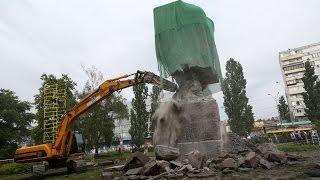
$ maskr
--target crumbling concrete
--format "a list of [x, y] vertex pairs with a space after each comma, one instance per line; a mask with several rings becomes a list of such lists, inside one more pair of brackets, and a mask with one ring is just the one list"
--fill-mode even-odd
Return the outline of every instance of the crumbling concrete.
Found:
[[[278, 166], [264, 157], [265, 154], [269, 154], [277, 152], [283, 154], [284, 154], [276, 149], [268, 149], [262, 152], [258, 152], [257, 148], [253, 149], [255, 150], [250, 150], [245, 153], [240, 151], [232, 153], [226, 153], [221, 155], [217, 158], [213, 159], [208, 159], [205, 164], [205, 167], [199, 166], [200, 161], [203, 162], [200, 157], [198, 152], [194, 151], [187, 153], [191, 158], [180, 161], [180, 160], [169, 161], [159, 160], [150, 160], [142, 166], [137, 168], [133, 168], [126, 170], [105, 173], [105, 171], [102, 175], [102, 179], [106, 179], [114, 178], [119, 179], [189, 179], [206, 178], [213, 177], [217, 178], [221, 177], [221, 174], [231, 174], [237, 172], [243, 173], [247, 174], [256, 169], [263, 169], [266, 171], [273, 169], [274, 166], [278, 167], [279, 166], [286, 165], [278, 163]], [[287, 155], [285, 154], [285, 158], [288, 159], [287, 156], [295, 156], [290, 154]], [[126, 161], [131, 163], [132, 156]], [[299, 156], [300, 161], [301, 160], [306, 158], [302, 156]], [[194, 159], [198, 163], [193, 163]], [[318, 164], [316, 168], [320, 167]]]

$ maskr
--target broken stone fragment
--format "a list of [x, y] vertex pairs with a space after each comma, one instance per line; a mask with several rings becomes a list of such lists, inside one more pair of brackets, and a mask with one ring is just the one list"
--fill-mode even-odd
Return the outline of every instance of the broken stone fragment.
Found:
[[232, 158], [226, 158], [222, 163], [221, 165], [222, 169], [228, 168], [231, 169], [236, 169], [237, 168], [237, 164], [235, 160]]
[[239, 157], [237, 163], [238, 167], [241, 167], [245, 162], [245, 158], [243, 157]]
[[148, 161], [149, 163], [150, 158], [144, 154], [138, 151], [136, 151], [136, 152], [130, 155], [127, 159], [123, 168], [124, 171], [128, 171], [127, 170], [135, 168], [144, 166]]
[[244, 166], [250, 168], [256, 168], [258, 163], [256, 153], [254, 152], [249, 152], [246, 157], [245, 159], [245, 163]]
[[271, 164], [266, 160], [262, 158], [259, 159], [259, 164], [260, 164], [262, 168], [269, 170], [271, 169]]
[[137, 167], [139, 168], [130, 169], [124, 174], [128, 176], [133, 175], [138, 175], [142, 168], [143, 167]]
[[211, 170], [207, 167], [204, 167], [203, 170], [205, 172], [209, 172]]
[[281, 164], [285, 164], [287, 161], [287, 159], [284, 153], [278, 152], [272, 152], [268, 154], [267, 159], [269, 161], [273, 162], [277, 162]]
[[167, 146], [162, 145], [158, 145], [155, 147], [155, 151], [156, 159], [159, 160], [164, 160], [169, 161], [177, 159], [178, 156], [180, 155], [179, 150], [178, 148], [175, 148]]
[[170, 171], [170, 163], [166, 161], [158, 161], [154, 160], [149, 162], [141, 169], [140, 174], [147, 176], [155, 176], [168, 171], [169, 169]]
[[306, 157], [304, 157], [298, 154], [288, 153], [286, 153], [287, 159], [290, 161], [295, 161], [302, 160]]
[[228, 168], [224, 168], [226, 169], [223, 169], [222, 173], [224, 174], [228, 174], [232, 173], [232, 170]]
[[277, 148], [275, 144], [271, 143], [262, 143], [264, 144], [260, 144], [255, 151], [260, 154], [260, 153], [264, 155], [272, 152], [278, 153], [280, 152]]
[[170, 161], [170, 162], [172, 169], [176, 168], [177, 167], [182, 167], [183, 166], [182, 162], [178, 161]]
[[186, 157], [189, 161], [189, 162], [192, 166], [193, 167], [197, 169], [201, 169], [203, 162], [203, 155], [197, 150], [193, 151], [192, 151], [187, 154], [186, 153]]

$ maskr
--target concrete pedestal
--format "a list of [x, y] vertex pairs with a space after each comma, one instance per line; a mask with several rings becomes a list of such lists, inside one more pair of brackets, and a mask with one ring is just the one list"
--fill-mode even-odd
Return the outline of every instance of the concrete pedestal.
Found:
[[183, 156], [191, 151], [195, 150], [199, 150], [206, 158], [211, 158], [218, 157], [221, 152], [222, 141], [220, 129], [220, 119], [219, 115], [218, 106], [215, 100], [210, 96], [206, 97], [201, 97], [190, 100], [184, 102], [180, 102], [184, 113], [189, 117], [181, 126], [181, 131], [178, 137], [177, 142], [177, 147], [179, 148], [181, 156], [180, 159], [184, 158]]

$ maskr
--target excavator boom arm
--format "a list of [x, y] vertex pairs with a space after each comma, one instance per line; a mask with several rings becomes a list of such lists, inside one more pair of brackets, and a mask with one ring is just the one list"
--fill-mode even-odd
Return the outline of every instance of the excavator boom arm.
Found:
[[[129, 75], [125, 75], [120, 77], [104, 81], [98, 88], [82, 99], [62, 117], [58, 135], [54, 144], [46, 144], [24, 148], [21, 148], [16, 151], [15, 158], [16, 162], [29, 162], [59, 158], [69, 157], [70, 153], [71, 143], [73, 133], [71, 129], [72, 126], [78, 117], [96, 104], [100, 102], [109, 96], [114, 92], [122, 89], [142, 83], [149, 83], [160, 87], [164, 89], [169, 91], [174, 92], [177, 88], [176, 84], [161, 78], [153, 73], [146, 71], [137, 71], [137, 73]], [[128, 79], [128, 77], [134, 75], [134, 79]]]

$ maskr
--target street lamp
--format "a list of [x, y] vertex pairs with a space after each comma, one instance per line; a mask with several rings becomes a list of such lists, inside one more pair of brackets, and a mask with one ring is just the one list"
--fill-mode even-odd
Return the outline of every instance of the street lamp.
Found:
[[280, 113], [278, 109], [278, 101], [279, 97], [278, 99], [279, 93], [278, 91], [277, 93], [277, 97], [276, 99], [273, 95], [269, 94], [267, 95], [269, 95], [275, 100], [277, 112], [278, 112], [279, 119], [281, 128], [282, 133], [283, 132], [283, 128], [282, 121]]

